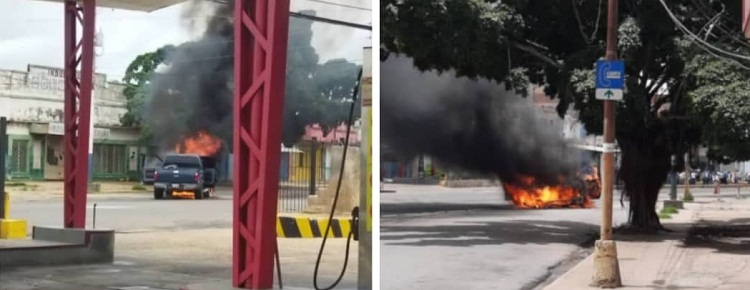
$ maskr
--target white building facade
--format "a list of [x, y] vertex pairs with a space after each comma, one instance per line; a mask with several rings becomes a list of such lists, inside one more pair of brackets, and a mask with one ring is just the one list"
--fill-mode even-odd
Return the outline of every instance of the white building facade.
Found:
[[[63, 68], [29, 65], [26, 71], [10, 70], [0, 70], [0, 116], [8, 117], [8, 152], [6, 168], [10, 178], [36, 180], [61, 180], [63, 176], [63, 135], [64, 109], [63, 99], [64, 91]], [[93, 155], [94, 159], [94, 178], [108, 180], [131, 180], [139, 178], [139, 162], [146, 152], [137, 145], [140, 132], [137, 128], [124, 128], [120, 122], [120, 117], [127, 112], [125, 97], [122, 93], [124, 85], [114, 82], [108, 82], [105, 74], [95, 74], [95, 81], [93, 118], [95, 122]]]

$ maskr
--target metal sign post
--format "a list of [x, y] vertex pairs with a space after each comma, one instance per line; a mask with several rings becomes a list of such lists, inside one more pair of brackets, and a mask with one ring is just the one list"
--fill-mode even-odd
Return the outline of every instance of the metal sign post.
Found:
[[604, 147], [602, 159], [603, 163], [602, 174], [603, 179], [602, 194], [602, 222], [600, 230], [600, 239], [595, 242], [594, 262], [595, 272], [590, 286], [605, 288], [614, 288], [622, 286], [615, 242], [612, 236], [612, 219], [614, 172], [614, 154], [616, 150], [615, 137], [615, 100], [622, 100], [624, 81], [624, 65], [622, 61], [617, 61], [617, 0], [609, 0], [608, 5], [607, 34], [607, 47], [604, 61], [598, 61], [596, 65], [596, 98], [604, 101]]

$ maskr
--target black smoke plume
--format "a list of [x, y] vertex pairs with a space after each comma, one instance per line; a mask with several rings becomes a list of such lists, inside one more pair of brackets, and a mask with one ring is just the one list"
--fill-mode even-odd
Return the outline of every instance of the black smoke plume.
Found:
[[421, 154], [432, 156], [442, 163], [475, 173], [499, 177], [502, 182], [514, 182], [519, 175], [533, 176], [542, 183], [557, 184], [561, 176], [568, 176], [575, 171], [574, 151], [568, 148], [560, 135], [542, 122], [529, 100], [504, 90], [504, 86], [485, 80], [473, 80], [465, 77], [457, 78], [454, 72], [450, 71], [439, 74], [435, 72], [421, 72], [413, 66], [412, 60], [404, 56], [392, 55], [381, 64], [381, 132], [384, 143], [402, 157], [408, 158]]
[[[223, 141], [225, 149], [231, 150], [233, 131], [232, 115], [233, 111], [233, 62], [234, 46], [233, 19], [234, 1], [211, 1], [193, 0], [184, 14], [187, 24], [195, 29], [200, 22], [195, 19], [207, 19], [205, 32], [196, 40], [171, 48], [164, 62], [167, 66], [166, 70], [154, 74], [151, 80], [150, 91], [143, 107], [143, 119], [153, 132], [153, 140], [161, 150], [170, 151], [181, 141], [203, 130]], [[343, 59], [335, 59], [321, 65], [316, 51], [312, 44], [312, 20], [291, 17], [289, 27], [284, 113], [283, 144], [290, 145], [296, 143], [305, 132], [305, 126], [318, 123], [325, 129], [339, 125], [346, 118], [348, 105], [344, 100], [351, 97], [348, 92], [354, 86], [358, 66]], [[307, 10], [300, 13], [315, 15], [315, 11]]]
[[166, 71], [154, 74], [150, 87], [151, 91], [144, 110], [144, 119], [153, 131], [156, 144], [163, 149], [172, 149], [179, 141], [200, 131], [205, 131], [231, 144], [232, 130], [232, 90], [230, 82], [233, 76], [233, 23], [232, 19], [233, 5], [214, 5], [213, 14], [208, 17], [205, 32], [199, 39], [176, 46], [167, 56], [164, 62], [168, 67]]

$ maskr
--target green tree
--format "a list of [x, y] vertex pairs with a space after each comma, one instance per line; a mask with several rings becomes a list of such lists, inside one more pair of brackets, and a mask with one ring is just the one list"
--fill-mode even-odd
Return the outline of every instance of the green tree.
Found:
[[[351, 95], [352, 90], [355, 84], [359, 66], [342, 59], [335, 59], [319, 65], [319, 57], [311, 44], [313, 33], [311, 20], [292, 18], [290, 25], [290, 35], [288, 47], [285, 98], [283, 144], [290, 145], [297, 143], [304, 134], [306, 125], [319, 124], [326, 133], [343, 122], [347, 121]], [[359, 109], [355, 113], [355, 121], [359, 116]]]
[[[500, 1], [470, 0], [412, 1], [382, 0], [381, 5], [381, 55], [387, 57], [389, 53], [400, 53], [412, 57], [418, 69], [455, 70], [459, 76], [482, 77], [501, 82], [523, 94], [529, 83], [543, 85], [547, 94], [559, 98], [558, 113], [562, 116], [573, 105], [590, 134], [601, 134], [603, 105], [594, 98], [594, 64], [605, 52], [607, 1], [589, 0], [522, 0]], [[701, 143], [710, 147], [725, 159], [748, 159], [747, 118], [748, 102], [740, 100], [747, 95], [747, 71], [737, 64], [726, 66], [729, 61], [717, 58], [696, 46], [678, 27], [659, 1], [619, 1], [619, 57], [626, 62], [626, 92], [624, 100], [617, 105], [616, 137], [622, 151], [621, 178], [630, 201], [629, 225], [636, 230], [651, 232], [662, 228], [655, 210], [657, 197], [670, 169], [670, 155], [686, 152], [691, 146]], [[692, 31], [700, 31], [709, 22], [728, 29], [705, 34], [706, 40], [734, 52], [750, 56], [747, 47], [731, 41], [736, 36], [727, 36], [740, 30], [732, 15], [714, 18], [719, 7], [729, 11], [739, 10], [737, 0], [711, 1], [706, 6], [692, 1], [674, 0], [668, 2], [679, 21]], [[737, 106], [728, 117], [725, 111], [732, 104]]]
[[145, 144], [150, 144], [152, 133], [146, 124], [142, 120], [142, 110], [149, 93], [149, 86], [152, 75], [157, 67], [164, 62], [168, 54], [176, 48], [172, 45], [167, 45], [154, 51], [137, 56], [129, 65], [122, 80], [125, 85], [123, 93], [126, 98], [126, 104], [127, 112], [121, 117], [120, 121], [123, 126], [132, 127], [141, 127], [141, 141]]
[[696, 129], [702, 132], [700, 141], [702, 145], [708, 147], [708, 155], [711, 159], [722, 163], [726, 163], [737, 160], [750, 160], [750, 70], [730, 61], [722, 60], [703, 54], [694, 57], [687, 66], [693, 72], [688, 75], [692, 90], [688, 93], [691, 104], [689, 113], [695, 121], [690, 123], [692, 131]]
[[[351, 104], [351, 100], [353, 91], [353, 86], [357, 80], [358, 73], [361, 67], [344, 59], [335, 59], [326, 62], [319, 66], [314, 77], [316, 84], [317, 100], [322, 103], [317, 107], [319, 111], [318, 114], [321, 126], [326, 133], [331, 129], [336, 127], [347, 120]], [[354, 122], [359, 118], [361, 106], [360, 105], [361, 95], [356, 100], [354, 116]]]

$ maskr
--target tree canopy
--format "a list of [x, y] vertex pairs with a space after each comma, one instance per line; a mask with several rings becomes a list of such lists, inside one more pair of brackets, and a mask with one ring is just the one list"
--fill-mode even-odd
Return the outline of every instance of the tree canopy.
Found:
[[[661, 228], [654, 209], [657, 195], [670, 169], [670, 155], [684, 153], [697, 144], [710, 147], [710, 157], [722, 161], [750, 159], [748, 129], [750, 104], [747, 97], [750, 75], [750, 45], [739, 37], [739, 0], [692, 1], [676, 0], [664, 5], [661, 1], [619, 0], [618, 56], [626, 65], [626, 84], [624, 100], [617, 104], [616, 137], [623, 153], [620, 174], [631, 203], [630, 224], [635, 228], [649, 230]], [[607, 1], [589, 0], [517, 0], [505, 1], [471, 0], [410, 1], [382, 0], [381, 5], [381, 54], [398, 53], [412, 57], [418, 69], [443, 71], [454, 68], [459, 76], [480, 77], [502, 82], [524, 95], [528, 84], [544, 85], [545, 93], [560, 100], [557, 110], [561, 116], [574, 107], [589, 134], [602, 134], [602, 104], [594, 96], [594, 64], [605, 52]]]
[[123, 126], [132, 127], [142, 127], [141, 142], [150, 143], [151, 133], [147, 125], [142, 122], [142, 108], [149, 92], [150, 79], [151, 75], [160, 64], [163, 63], [169, 53], [176, 48], [172, 45], [168, 45], [151, 52], [145, 53], [138, 56], [129, 65], [122, 80], [125, 85], [123, 93], [126, 98], [126, 113], [121, 117], [120, 121]]

